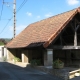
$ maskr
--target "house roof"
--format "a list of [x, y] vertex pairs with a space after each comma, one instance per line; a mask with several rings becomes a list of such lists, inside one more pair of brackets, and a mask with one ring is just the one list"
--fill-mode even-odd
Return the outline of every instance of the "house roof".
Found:
[[66, 12], [59, 14], [55, 16], [53, 16], [49, 18], [43, 20], [33, 23], [28, 26], [18, 35], [6, 45], [6, 47], [11, 48], [17, 48], [32, 47], [36, 47], [42, 45], [43, 45], [44, 48], [46, 48], [57, 36], [61, 31], [63, 28], [64, 30], [64, 28], [75, 15], [79, 12], [80, 12], [80, 8], [76, 8], [76, 9]]

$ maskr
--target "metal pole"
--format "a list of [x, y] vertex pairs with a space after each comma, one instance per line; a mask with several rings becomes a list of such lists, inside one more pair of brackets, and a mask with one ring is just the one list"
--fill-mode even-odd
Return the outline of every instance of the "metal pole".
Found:
[[13, 38], [15, 38], [16, 32], [16, 0], [14, 0], [13, 7], [14, 12], [13, 10], [14, 20], [14, 28], [13, 31], [14, 29], [13, 33], [14, 31], [13, 35], [14, 33]]

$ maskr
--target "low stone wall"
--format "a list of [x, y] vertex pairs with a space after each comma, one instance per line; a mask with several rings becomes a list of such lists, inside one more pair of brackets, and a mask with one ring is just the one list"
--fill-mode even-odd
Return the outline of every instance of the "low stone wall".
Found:
[[77, 75], [80, 76], [80, 69], [76, 68], [68, 68], [58, 69], [54, 69], [51, 67], [38, 66], [35, 66], [33, 67], [37, 69], [45, 72], [56, 76], [64, 80], [68, 80], [73, 78]]

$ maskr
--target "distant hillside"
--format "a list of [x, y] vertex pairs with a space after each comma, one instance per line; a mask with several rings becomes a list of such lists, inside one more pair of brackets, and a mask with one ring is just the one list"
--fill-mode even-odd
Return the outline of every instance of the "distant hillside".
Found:
[[8, 43], [11, 39], [7, 38], [0, 38], [0, 45], [4, 45]]
[[12, 39], [9, 38], [1, 38], [7, 42], [8, 42]]

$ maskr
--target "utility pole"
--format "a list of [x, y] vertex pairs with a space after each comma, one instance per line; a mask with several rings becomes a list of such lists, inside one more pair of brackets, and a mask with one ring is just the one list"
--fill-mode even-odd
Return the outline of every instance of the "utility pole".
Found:
[[4, 2], [4, 0], [3, 0], [3, 4], [6, 4], [8, 7], [9, 4], [13, 4], [13, 18], [14, 16], [13, 25], [13, 38], [15, 38], [16, 32], [16, 0], [13, 0], [13, 2]]
[[15, 38], [16, 32], [16, 0], [14, 0], [13, 7], [13, 11], [14, 19], [13, 30], [13, 34], [14, 32], [13, 38]]

